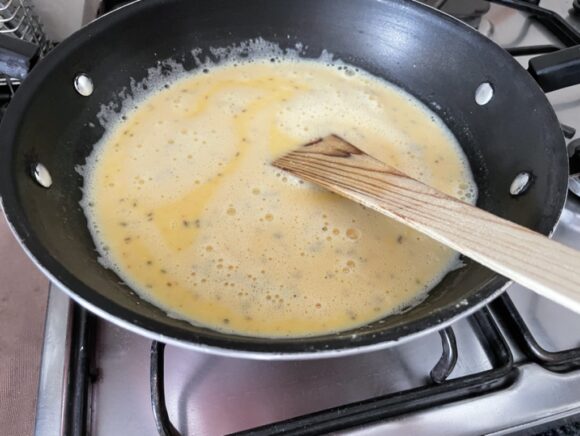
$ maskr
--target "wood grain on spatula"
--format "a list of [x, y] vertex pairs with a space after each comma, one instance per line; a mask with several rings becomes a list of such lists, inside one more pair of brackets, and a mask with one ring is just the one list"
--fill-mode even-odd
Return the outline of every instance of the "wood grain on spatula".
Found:
[[334, 134], [322, 139], [305, 145], [274, 161], [273, 165], [308, 181], [313, 182], [405, 224], [456, 250], [495, 271], [539, 293], [580, 313], [580, 253], [537, 233], [454, 198], [410, 177], [396, 169], [368, 155], [358, 148]]

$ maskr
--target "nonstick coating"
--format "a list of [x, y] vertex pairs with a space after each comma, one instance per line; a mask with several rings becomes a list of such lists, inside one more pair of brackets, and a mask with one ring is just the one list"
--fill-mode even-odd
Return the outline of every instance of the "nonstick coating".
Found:
[[[536, 83], [507, 53], [457, 20], [424, 6], [407, 1], [349, 0], [198, 0], [148, 0], [132, 4], [100, 19], [66, 40], [35, 68], [10, 105], [0, 130], [0, 188], [6, 215], [23, 245], [44, 272], [82, 304], [110, 320], [160, 340], [214, 352], [264, 358], [308, 358], [351, 353], [384, 347], [399, 340], [441, 327], [473, 311], [500, 293], [506, 279], [467, 259], [466, 266], [448, 274], [420, 305], [360, 328], [340, 333], [301, 339], [264, 339], [224, 334], [168, 317], [163, 311], [136, 296], [114, 273], [101, 267], [80, 205], [82, 178], [76, 171], [104, 132], [95, 118], [102, 104], [118, 100], [118, 92], [146, 76], [147, 69], [171, 57], [189, 70], [197, 68], [191, 49], [203, 48], [202, 57], [209, 55], [208, 47], [222, 47], [259, 37], [288, 48], [299, 42], [305, 44], [304, 57], [318, 57], [324, 48], [345, 61], [391, 81], [419, 98], [441, 117], [457, 137], [469, 159], [479, 190], [479, 207], [547, 235], [554, 227], [565, 201], [567, 181], [567, 158], [562, 134], [554, 112]], [[509, 186], [520, 171], [528, 171], [534, 176], [531, 188], [522, 197], [510, 197]], [[49, 190], [41, 187], [32, 180], [30, 168], [36, 162], [42, 162], [52, 174], [53, 184]], [[78, 95], [72, 84], [77, 73], [86, 72], [94, 81], [95, 91], [89, 98]], [[483, 82], [490, 82], [495, 92], [492, 101], [481, 107], [474, 100], [475, 90]]]

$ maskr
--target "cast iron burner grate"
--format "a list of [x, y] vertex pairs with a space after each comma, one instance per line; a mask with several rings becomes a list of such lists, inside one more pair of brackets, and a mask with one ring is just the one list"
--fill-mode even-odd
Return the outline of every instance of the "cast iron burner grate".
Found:
[[[556, 352], [548, 352], [537, 342], [507, 294], [492, 303], [491, 308], [485, 308], [470, 317], [470, 323], [491, 364], [491, 369], [457, 378], [448, 380], [457, 360], [458, 352], [453, 329], [449, 327], [441, 331], [442, 351], [440, 359], [430, 373], [429, 383], [424, 386], [337, 407], [236, 433], [240, 435], [311, 435], [343, 430], [450, 403], [471, 398], [509, 387], [517, 378], [519, 374], [505, 337], [501, 332], [491, 312], [504, 327], [508, 335], [515, 340], [531, 361], [552, 372], [569, 372], [580, 368], [580, 348]], [[164, 396], [164, 344], [153, 341], [151, 349], [151, 364], [150, 379], [152, 406], [158, 430], [161, 435], [180, 435], [169, 419]]]
[[[440, 359], [430, 373], [429, 382], [424, 386], [345, 405], [243, 431], [235, 435], [313, 435], [349, 429], [418, 411], [486, 394], [509, 387], [518, 378], [519, 370], [514, 361], [505, 335], [501, 333], [497, 321], [503, 326], [508, 336], [515, 340], [530, 360], [550, 371], [562, 373], [580, 369], [580, 348], [556, 352], [546, 351], [533, 336], [509, 297], [506, 293], [493, 303], [470, 317], [470, 325], [492, 365], [491, 369], [453, 379], [448, 379], [457, 361], [458, 351], [452, 327], [441, 330], [442, 350]], [[153, 411], [159, 433], [164, 436], [176, 436], [180, 434], [169, 419], [164, 396], [164, 344], [153, 341], [151, 349], [151, 394]]]
[[[492, 365], [492, 369], [454, 379], [448, 380], [457, 360], [458, 352], [453, 329], [448, 327], [440, 332], [442, 343], [442, 355], [430, 374], [430, 382], [425, 386], [349, 404], [240, 432], [236, 435], [314, 435], [347, 429], [395, 417], [407, 413], [477, 396], [507, 387], [516, 380], [519, 371], [514, 366], [512, 355], [505, 339], [500, 332], [488, 309], [485, 308], [471, 317], [470, 321], [477, 337]], [[169, 420], [163, 396], [163, 373], [164, 345], [153, 341], [151, 357], [151, 382], [152, 404], [158, 430], [160, 435], [180, 435]], [[578, 356], [580, 363], [580, 349]]]
[[488, 0], [419, 0], [420, 2], [447, 13], [465, 22], [475, 28], [479, 28], [482, 16], [489, 11], [490, 7]]
[[[452, 379], [448, 378], [455, 366], [459, 355], [453, 327], [448, 327], [440, 332], [442, 344], [440, 359], [431, 371], [427, 382], [424, 386], [364, 400], [328, 409], [236, 433], [238, 435], [312, 435], [344, 430], [369, 424], [415, 412], [491, 393], [511, 386], [518, 378], [520, 373], [519, 366], [515, 364], [508, 342], [508, 337], [524, 352], [528, 360], [521, 364], [532, 362], [549, 371], [563, 373], [580, 370], [580, 347], [556, 352], [549, 352], [538, 343], [508, 295], [504, 294], [489, 306], [469, 317], [469, 325], [491, 364], [489, 369]], [[63, 415], [65, 434], [85, 435], [89, 428], [89, 390], [97, 375], [90, 366], [95, 348], [95, 339], [94, 335], [96, 318], [79, 306], [75, 306], [73, 313], [72, 344], [73, 355], [70, 360], [70, 375], [67, 385], [67, 401]], [[165, 399], [164, 371], [165, 357], [165, 344], [153, 341], [151, 346], [150, 371], [151, 404], [158, 431], [161, 436], [180, 436], [179, 432], [170, 421]]]

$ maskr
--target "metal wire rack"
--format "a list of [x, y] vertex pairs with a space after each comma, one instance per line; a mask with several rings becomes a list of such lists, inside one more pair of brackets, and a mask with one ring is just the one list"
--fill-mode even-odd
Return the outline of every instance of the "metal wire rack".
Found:
[[50, 44], [46, 37], [42, 26], [38, 18], [35, 14], [32, 5], [29, 0], [0, 0], [0, 33], [16, 37], [22, 40], [33, 43], [39, 47], [41, 55], [46, 53], [50, 48]]
[[[14, 37], [34, 44], [39, 47], [40, 57], [45, 54], [51, 49], [51, 43], [46, 37], [44, 30], [40, 21], [34, 12], [33, 6], [29, 0], [0, 0], [0, 34]], [[20, 83], [18, 79], [7, 77], [0, 74], [0, 100], [3, 105], [11, 96]]]

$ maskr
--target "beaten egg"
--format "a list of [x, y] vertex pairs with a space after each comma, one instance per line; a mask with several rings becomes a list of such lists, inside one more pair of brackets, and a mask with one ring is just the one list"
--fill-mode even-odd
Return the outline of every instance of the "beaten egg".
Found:
[[457, 253], [421, 234], [350, 201], [287, 174], [271, 166], [272, 160], [305, 143], [334, 132], [373, 156], [446, 193], [473, 203], [477, 193], [469, 165], [456, 139], [440, 119], [415, 98], [391, 84], [348, 65], [295, 59], [222, 64], [181, 78], [147, 96], [111, 128], [89, 157], [86, 165], [83, 204], [91, 232], [105, 265], [114, 270], [139, 295], [176, 317], [228, 333], [266, 337], [301, 337], [345, 330], [371, 322], [420, 301], [458, 261]]

